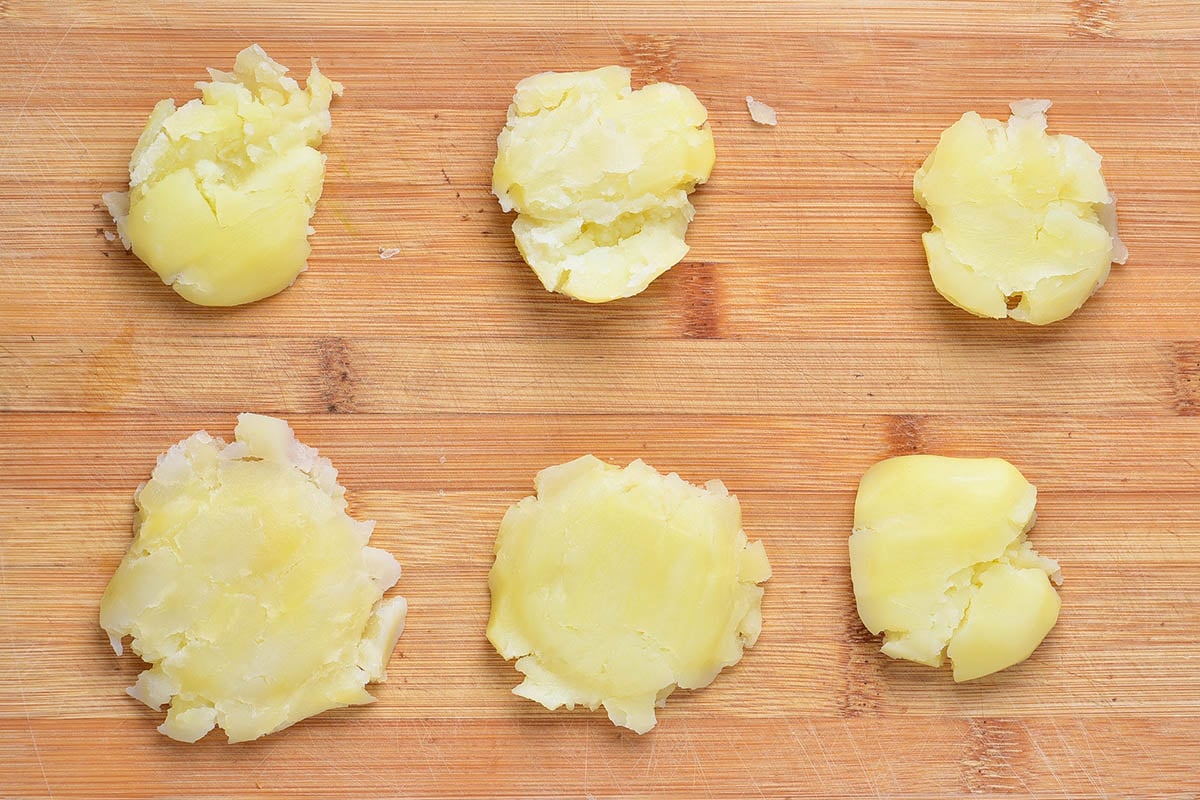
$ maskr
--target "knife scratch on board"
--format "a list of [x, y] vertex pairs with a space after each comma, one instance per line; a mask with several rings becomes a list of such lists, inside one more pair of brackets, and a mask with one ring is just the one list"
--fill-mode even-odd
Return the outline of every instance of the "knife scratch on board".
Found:
[[840, 721], [842, 726], [845, 730], [846, 738], [863, 775], [867, 782], [872, 795], [877, 798], [881, 798], [884, 796], [879, 787], [872, 770], [863, 759], [861, 751], [856, 743], [854, 734], [851, 730], [847, 720], [843, 717]]
[[37, 74], [31, 83], [19, 109], [12, 127], [5, 137], [5, 144], [0, 147], [0, 166], [5, 163], [4, 155], [8, 153], [14, 141], [20, 141], [13, 133], [20, 130], [30, 101], [36, 92], [40, 89], [42, 80], [48, 68], [55, 63], [58, 53], [76, 26], [79, 18], [77, 14], [71, 21], [65, 31], [52, 48]]
[[[54, 800], [54, 794], [48, 778], [36, 733], [34, 729], [28, 700], [25, 689], [24, 676], [23, 672], [18, 669], [16, 675], [18, 692], [20, 696], [25, 721], [33, 751], [49, 800]], [[4, 556], [4, 549], [0, 545], [0, 602], [5, 608], [9, 607], [7, 572], [7, 565]], [[10, 643], [14, 642], [10, 635]]]
[[746, 761], [742, 753], [742, 748], [734, 742], [730, 733], [726, 731], [725, 739], [729, 746], [729, 750], [735, 755], [744, 772], [749, 779], [750, 783], [759, 798], [767, 798], [761, 787], [754, 769]]
[[1100, 766], [1096, 759], [1093, 747], [1085, 725], [1080, 719], [1076, 719], [1075, 724], [1079, 730], [1084, 744], [1086, 747], [1088, 759], [1090, 761], [1091, 769], [1085, 770], [1085, 774], [1090, 784], [1100, 793], [1104, 792], [1105, 788], [1102, 782], [1098, 781], [1096, 776], [1100, 774]]
[[862, 30], [866, 39], [873, 56], [878, 60], [878, 54], [872, 28], [866, 16], [864, 5], [860, 0], [857, 8], [862, 26]]
[[1041, 760], [1060, 789], [1066, 790], [1065, 785], [1055, 769], [1053, 762], [1048, 756], [1029, 727], [1026, 721], [1022, 718], [1017, 718], [1018, 725], [1023, 729], [1030, 744]]
[[691, 758], [694, 770], [699, 776], [703, 784], [705, 797], [710, 798], [714, 797], [713, 791], [704, 768], [703, 760], [699, 751], [695, 744], [693, 737], [689, 728], [684, 728], [683, 731], [684, 742], [688, 752], [691, 754]]

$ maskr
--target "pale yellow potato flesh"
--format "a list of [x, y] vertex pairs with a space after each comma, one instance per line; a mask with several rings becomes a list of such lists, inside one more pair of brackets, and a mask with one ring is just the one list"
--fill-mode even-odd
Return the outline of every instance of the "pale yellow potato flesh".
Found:
[[1109, 192], [1101, 172], [1101, 158], [1088, 144], [1070, 135], [1046, 135], [1048, 101], [1015, 102], [1007, 124], [969, 111], [945, 132], [914, 178], [914, 198], [932, 216], [932, 229], [922, 236], [931, 275], [937, 291], [953, 304], [977, 316], [1014, 319], [1038, 325], [1055, 322], [1073, 314], [1106, 280], [1112, 263], [1124, 263], [1128, 254], [1117, 234], [1115, 197]]
[[520, 81], [498, 143], [492, 187], [504, 211], [518, 211], [513, 230], [518, 249], [547, 290], [597, 304], [637, 294], [686, 255], [685, 233], [695, 211], [687, 195], [709, 178], [716, 155], [705, 108], [688, 88], [667, 83], [651, 84], [633, 92], [629, 69], [613, 66], [586, 72], [544, 73]]
[[718, 480], [697, 488], [672, 473], [664, 476], [638, 459], [623, 469], [586, 456], [542, 471], [536, 478], [537, 495], [525, 498], [508, 510], [501, 524], [489, 581], [492, 602], [487, 637], [505, 659], [517, 658], [516, 667], [526, 678], [513, 692], [552, 709], [564, 706], [604, 707], [613, 723], [644, 734], [656, 724], [655, 710], [677, 686], [692, 689], [709, 685], [723, 668], [736, 664], [761, 633], [761, 583], [771, 576], [762, 542], [749, 543], [742, 529], [739, 503]]
[[852, 581], [860, 619], [873, 634], [884, 633], [883, 653], [938, 668], [949, 656], [955, 681], [973, 680], [1027, 659], [1056, 623], [1061, 602], [1050, 581], [1062, 582], [1057, 563], [1036, 553], [1025, 537], [1035, 520], [1036, 489], [1010, 463], [997, 458], [976, 459], [916, 455], [891, 458], [874, 465], [861, 479], [855, 505], [854, 530], [849, 540]]
[[386, 679], [385, 665], [403, 628], [406, 606], [404, 597], [381, 598], [400, 576], [400, 566], [389, 552], [366, 546], [375, 524], [351, 519], [333, 464], [296, 440], [284, 420], [242, 413], [230, 445], [199, 431], [161, 456], [150, 480], [137, 491], [134, 540], [101, 599], [100, 620], [119, 656], [123, 637], [132, 636], [132, 650], [152, 666], [141, 674], [129, 694], [154, 709], [170, 704], [160, 732], [176, 740], [194, 742], [219, 725], [232, 743], [258, 738], [328, 709], [374, 702], [364, 685]]
[[203, 96], [178, 108], [170, 98], [157, 103], [130, 159], [130, 190], [105, 194], [104, 201], [115, 219], [122, 243], [185, 299], [204, 306], [231, 306], [255, 301], [285, 290], [307, 266], [309, 223], [323, 188], [325, 156], [316, 149], [332, 125], [328, 106], [343, 87], [322, 75], [314, 63], [303, 89], [256, 44], [238, 53], [232, 74], [209, 69], [212, 81], [196, 83]]

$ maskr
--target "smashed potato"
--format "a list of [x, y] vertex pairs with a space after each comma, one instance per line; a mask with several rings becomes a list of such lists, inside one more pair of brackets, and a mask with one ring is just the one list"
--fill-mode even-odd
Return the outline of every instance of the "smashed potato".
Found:
[[938, 668], [949, 657], [955, 681], [973, 680], [1028, 659], [1056, 622], [1061, 602], [1050, 581], [1062, 582], [1057, 563], [1036, 553], [1025, 537], [1035, 520], [1036, 489], [1009, 463], [997, 458], [975, 459], [917, 455], [890, 458], [873, 466], [861, 479], [855, 505], [854, 530], [849, 540], [852, 581], [859, 615], [872, 634], [884, 633], [883, 653]]
[[403, 627], [406, 605], [402, 597], [380, 598], [399, 578], [400, 566], [388, 552], [366, 546], [375, 524], [351, 519], [333, 464], [296, 440], [283, 420], [242, 413], [235, 431], [236, 441], [228, 445], [200, 431], [161, 456], [149, 482], [137, 490], [134, 540], [102, 597], [99, 620], [120, 655], [123, 637], [132, 636], [132, 650], [151, 665], [127, 693], [154, 709], [170, 704], [160, 732], [176, 740], [194, 742], [219, 725], [232, 743], [254, 739], [331, 708], [374, 702], [364, 684], [386, 680], [385, 667]]
[[518, 211], [513, 227], [517, 247], [546, 289], [597, 304], [637, 294], [689, 252], [683, 238], [695, 212], [687, 196], [710, 176], [716, 154], [705, 108], [688, 88], [661, 82], [631, 92], [630, 69], [613, 66], [587, 72], [543, 73], [520, 81], [508, 112], [507, 125], [499, 136], [492, 188], [504, 211]]
[[316, 149], [331, 127], [329, 108], [333, 96], [341, 94], [342, 86], [329, 80], [313, 65], [304, 90], [256, 44], [238, 53], [232, 74], [210, 69], [211, 81], [196, 83], [203, 96], [177, 108], [170, 98], [156, 105], [130, 159], [130, 191], [107, 193], [103, 199], [117, 224], [121, 242], [185, 299], [204, 306], [230, 306], [252, 302], [275, 294], [290, 286], [305, 267], [311, 249], [306, 236], [312, 232], [309, 223], [323, 188], [325, 156]]
[[941, 135], [940, 141], [913, 178], [915, 199], [932, 216], [933, 228], [922, 236], [931, 275], [937, 291], [953, 304], [977, 316], [1014, 319], [1038, 325], [1056, 322], [1074, 313], [1106, 280], [1112, 263], [1124, 263], [1128, 253], [1117, 234], [1116, 203], [1100, 171], [1101, 156], [1080, 139], [1066, 135], [1046, 135], [1046, 114], [1051, 102], [1027, 100], [1011, 104], [1013, 113], [1005, 124], [970, 111]]
[[761, 542], [749, 543], [741, 527], [740, 505], [718, 480], [702, 488], [686, 483], [673, 473], [665, 476], [639, 460], [622, 469], [587, 456], [542, 471], [536, 479], [537, 496], [524, 499], [508, 510], [501, 524], [489, 580], [492, 604], [487, 636], [504, 659], [517, 658], [516, 667], [526, 678], [513, 692], [552, 709], [580, 704], [594, 710], [603, 705], [613, 723], [644, 734], [656, 724], [655, 710], [676, 687], [697, 688], [708, 685], [724, 667], [736, 664], [761, 633], [761, 586], [771, 573]]

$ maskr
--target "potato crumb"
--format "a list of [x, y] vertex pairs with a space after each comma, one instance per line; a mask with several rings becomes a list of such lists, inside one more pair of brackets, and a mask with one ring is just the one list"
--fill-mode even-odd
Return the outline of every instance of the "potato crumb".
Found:
[[747, 96], [746, 101], [749, 112], [753, 121], [759, 124], [767, 126], [777, 126], [777, 115], [774, 108], [753, 98], [752, 96]]
[[379, 250], [379, 257], [383, 260], [388, 260], [401, 253], [401, 249], [393, 247], [387, 248], [381, 247]]

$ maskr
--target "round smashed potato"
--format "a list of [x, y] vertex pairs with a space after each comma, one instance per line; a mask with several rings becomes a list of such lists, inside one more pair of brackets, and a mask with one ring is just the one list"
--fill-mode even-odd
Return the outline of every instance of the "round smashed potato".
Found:
[[705, 108], [688, 88], [660, 82], [632, 92], [629, 69], [613, 66], [587, 72], [543, 73], [520, 81], [508, 113], [507, 124], [498, 139], [498, 152], [493, 175], [493, 191], [504, 211], [518, 211], [513, 230], [518, 250], [547, 290], [597, 304], [637, 294], [689, 252], [683, 238], [695, 212], [687, 196], [710, 176], [716, 154]]
[[203, 96], [178, 108], [170, 98], [155, 107], [130, 159], [130, 191], [107, 193], [103, 199], [117, 224], [121, 242], [185, 299], [203, 306], [230, 306], [252, 302], [275, 294], [290, 286], [305, 267], [311, 249], [307, 240], [309, 223], [323, 188], [325, 157], [315, 149], [331, 128], [330, 102], [343, 88], [322, 75], [314, 63], [304, 90], [256, 44], [238, 54], [232, 74], [210, 69], [211, 81], [196, 84]]
[[1117, 235], [1115, 200], [1101, 174], [1101, 158], [1088, 144], [1070, 135], [1046, 135], [1048, 101], [1025, 101], [1013, 103], [1007, 124], [969, 112], [942, 134], [939, 143], [914, 176], [914, 198], [932, 216], [932, 229], [922, 236], [931, 275], [937, 291], [953, 304], [977, 316], [1014, 319], [1038, 325], [1059, 321], [1076, 311], [1106, 280], [1112, 263], [1125, 263], [1127, 252]]
[[508, 510], [501, 524], [489, 580], [492, 602], [487, 637], [505, 659], [517, 658], [516, 667], [526, 678], [513, 692], [552, 709], [564, 706], [604, 707], [615, 724], [644, 734], [656, 724], [655, 710], [676, 687], [697, 688], [708, 685], [723, 668], [739, 662], [744, 648], [754, 645], [761, 628], [761, 584], [771, 573], [761, 542], [749, 543], [741, 527], [740, 505], [718, 480], [702, 488], [686, 483], [673, 473], [665, 476], [639, 460], [622, 469], [586, 456], [542, 471], [536, 479], [537, 496], [524, 499]]
[[120, 655], [124, 636], [132, 636], [132, 650], [153, 667], [143, 672], [128, 693], [152, 708], [171, 706], [159, 731], [175, 740], [194, 742], [219, 725], [232, 743], [254, 739], [331, 708], [374, 702], [364, 684], [386, 680], [385, 666], [403, 627], [406, 607], [404, 598], [380, 599], [400, 576], [400, 566], [388, 552], [366, 546], [375, 524], [351, 519], [332, 463], [296, 440], [284, 421], [252, 414], [240, 415], [234, 443], [227, 445], [201, 431], [176, 445], [160, 458], [150, 480], [138, 490], [134, 540], [101, 599], [100, 622]]
[[915, 455], [888, 459], [873, 466], [862, 478], [855, 503], [854, 530], [849, 541], [852, 580], [858, 611], [865, 626], [874, 634], [884, 633], [884, 654], [936, 667], [947, 657], [952, 661], [954, 681], [973, 680], [1028, 659], [1056, 622], [1061, 602], [1050, 581], [1061, 582], [1058, 563], [1035, 552], [1025, 536], [1035, 521], [1036, 490], [1015, 467], [1000, 458], [976, 459]]

